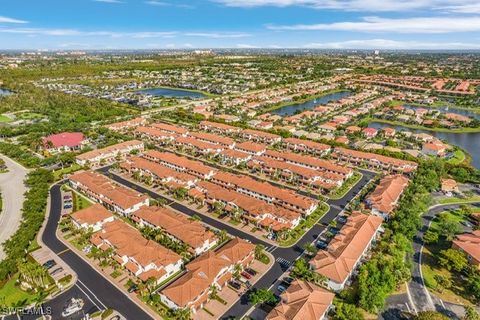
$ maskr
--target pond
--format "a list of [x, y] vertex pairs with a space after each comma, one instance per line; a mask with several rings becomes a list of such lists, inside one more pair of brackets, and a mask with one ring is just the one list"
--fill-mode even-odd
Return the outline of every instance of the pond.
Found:
[[287, 116], [295, 114], [298, 111], [309, 110], [321, 105], [324, 105], [332, 101], [336, 101], [349, 96], [352, 94], [350, 91], [341, 91], [325, 95], [318, 98], [312, 99], [302, 103], [293, 103], [271, 111], [271, 113], [276, 114], [282, 116]]
[[[443, 113], [454, 113], [474, 118], [480, 120], [480, 114], [475, 112], [463, 109], [459, 109], [454, 107], [448, 106], [438, 106], [440, 107], [430, 108], [427, 107], [423, 109], [431, 110], [429, 109], [436, 110], [437, 110]], [[412, 110], [418, 109], [423, 107], [406, 104], [402, 106], [408, 109], [414, 109]]]
[[206, 95], [200, 92], [193, 91], [177, 88], [150, 88], [152, 89], [147, 89], [136, 91], [141, 94], [146, 94], [158, 97], [175, 98], [188, 98], [197, 99], [204, 98], [207, 96]]
[[386, 127], [391, 127], [398, 131], [404, 130], [411, 131], [415, 133], [426, 133], [446, 141], [450, 144], [458, 146], [463, 149], [467, 151], [472, 157], [472, 165], [478, 169], [480, 169], [480, 133], [460, 133], [440, 132], [424, 130], [407, 128], [400, 126], [396, 126], [388, 124], [375, 122], [371, 122], [368, 126], [373, 128], [380, 129]]

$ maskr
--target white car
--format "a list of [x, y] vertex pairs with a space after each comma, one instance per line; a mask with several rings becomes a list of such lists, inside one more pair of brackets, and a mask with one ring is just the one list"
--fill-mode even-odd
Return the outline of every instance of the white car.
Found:
[[84, 302], [82, 299], [78, 298], [79, 299], [72, 298], [65, 307], [62, 313], [62, 317], [69, 317], [69, 316], [74, 314], [79, 311], [82, 310], [84, 303]]

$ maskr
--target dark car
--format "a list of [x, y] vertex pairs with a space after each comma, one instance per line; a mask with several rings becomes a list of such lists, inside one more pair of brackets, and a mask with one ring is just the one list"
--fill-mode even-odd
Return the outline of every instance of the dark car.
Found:
[[258, 273], [256, 271], [251, 268], [245, 268], [245, 272], [249, 273], [250, 275], [254, 276]]
[[57, 263], [53, 260], [50, 260], [46, 261], [43, 265], [45, 268], [50, 269], [56, 265]]
[[328, 231], [332, 234], [335, 235], [339, 232], [339, 229], [335, 227], [329, 227]]
[[283, 282], [288, 283], [286, 284], [290, 284], [295, 280], [291, 277], [285, 277], [283, 280]]
[[343, 224], [346, 223], [347, 219], [347, 217], [345, 216], [338, 216], [338, 222]]
[[322, 249], [322, 250], [326, 248], [327, 248], [328, 244], [324, 241], [318, 240], [320, 241], [315, 242], [317, 243], [315, 244], [318, 249]]
[[251, 279], [252, 277], [253, 276], [248, 273], [244, 271], [244, 272], [241, 273], [242, 276], [247, 279]]
[[134, 292], [138, 290], [138, 286], [137, 285], [133, 285], [128, 288], [128, 292], [130, 293]]
[[235, 290], [239, 290], [241, 287], [240, 283], [239, 283], [235, 281], [232, 281], [228, 282], [228, 285], [235, 289]]
[[66, 209], [72, 208], [72, 204], [65, 204], [63, 208]]

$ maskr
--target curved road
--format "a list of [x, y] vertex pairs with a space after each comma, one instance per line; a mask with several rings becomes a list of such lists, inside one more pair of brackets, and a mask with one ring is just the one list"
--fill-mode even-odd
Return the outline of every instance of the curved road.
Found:
[[[413, 265], [412, 278], [408, 284], [408, 289], [414, 308], [417, 312], [430, 310], [445, 311], [444, 307], [438, 303], [438, 299], [434, 302], [427, 289], [424, 283], [421, 267], [422, 251], [424, 243], [423, 241], [423, 237], [425, 233], [429, 228], [432, 221], [436, 215], [446, 210], [455, 209], [461, 206], [463, 204], [448, 204], [444, 205], [439, 205], [431, 207], [422, 217], [422, 227], [418, 230], [413, 243], [414, 254], [413, 257]], [[480, 202], [475, 203], [468, 203], [471, 204], [480, 204]]]
[[[304, 250], [304, 244], [311, 243], [317, 239], [321, 233], [325, 231], [329, 223], [337, 217], [351, 200], [360, 192], [367, 183], [373, 179], [376, 173], [368, 171], [361, 170], [363, 175], [359, 182], [352, 188], [348, 192], [343, 198], [336, 200], [328, 200], [327, 202], [330, 206], [329, 211], [321, 218], [320, 223], [316, 224], [299, 240], [297, 244], [287, 248], [272, 246], [268, 243], [259, 239], [232, 226], [195, 211], [178, 202], [170, 203], [170, 207], [190, 216], [195, 214], [202, 216], [202, 221], [209, 225], [218, 229], [224, 229], [230, 234], [250, 241], [255, 244], [262, 244], [275, 258], [276, 262], [268, 272], [254, 284], [253, 288], [268, 288], [277, 281], [296, 259], [301, 256]], [[152, 191], [112, 173], [109, 173], [109, 166], [98, 170], [101, 173], [107, 175], [112, 179], [124, 185], [146, 194], [154, 198], [165, 198], [160, 194]], [[245, 293], [223, 316], [224, 318], [233, 317], [239, 318], [247, 313], [251, 307], [247, 300], [247, 296]]]
[[[2, 209], [0, 215], [0, 244], [7, 240], [15, 233], [19, 226], [22, 216], [22, 209], [24, 198], [24, 194], [27, 189], [23, 183], [29, 170], [4, 155], [0, 155], [0, 158], [4, 160], [9, 172], [4, 173], [0, 173], [0, 190], [2, 198]], [[0, 248], [0, 262], [5, 256], [2, 248]]]

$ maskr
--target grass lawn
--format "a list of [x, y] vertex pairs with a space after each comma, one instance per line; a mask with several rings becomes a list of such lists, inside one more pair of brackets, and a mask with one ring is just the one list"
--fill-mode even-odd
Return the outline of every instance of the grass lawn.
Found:
[[12, 279], [6, 282], [2, 288], [0, 288], [0, 305], [11, 306], [18, 303], [23, 302], [22, 305], [27, 305], [35, 300], [36, 295], [28, 293], [16, 287], [15, 283], [18, 278], [18, 273], [12, 277]]
[[464, 152], [461, 150], [456, 150], [451, 158], [447, 160], [447, 163], [455, 165], [459, 164], [465, 161], [466, 157]]
[[329, 209], [329, 206], [325, 203], [321, 203], [319, 207], [309, 216], [305, 219], [301, 221], [299, 225], [289, 232], [286, 238], [279, 241], [279, 246], [286, 247], [292, 246], [294, 244], [310, 229], [324, 216]]
[[455, 203], [472, 202], [480, 201], [480, 196], [473, 196], [471, 197], [463, 198], [459, 198], [453, 197], [445, 198], [438, 200], [438, 203], [441, 204], [451, 204]]
[[70, 166], [53, 172], [54, 177], [55, 181], [61, 180], [63, 176], [63, 174], [66, 174], [74, 172], [81, 169], [83, 167], [75, 163]]
[[12, 121], [14, 120], [9, 117], [2, 115], [0, 115], [0, 123], [7, 123]]
[[72, 191], [73, 199], [73, 212], [89, 207], [94, 203], [92, 202], [83, 196], [78, 193], [74, 191], [73, 193]]

